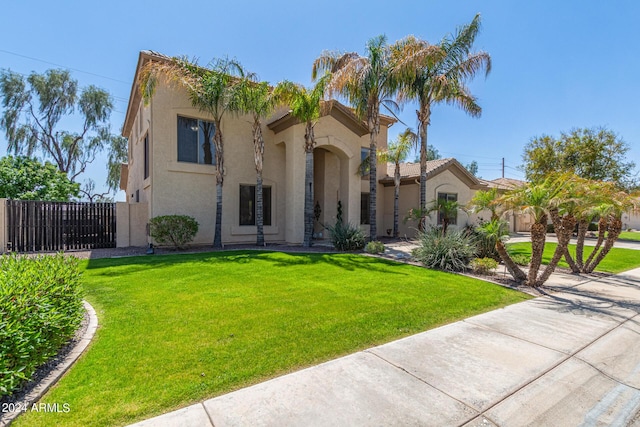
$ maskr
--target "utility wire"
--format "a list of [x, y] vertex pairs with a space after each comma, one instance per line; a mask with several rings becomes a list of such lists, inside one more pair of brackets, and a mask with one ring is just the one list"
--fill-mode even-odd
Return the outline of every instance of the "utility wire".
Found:
[[123, 81], [121, 80], [106, 76], [95, 73], [82, 70], [70, 67], [36, 58], [25, 55], [20, 54], [2, 49], [0, 49], [0, 53], [1, 52], [20, 57], [40, 62], [72, 70], [78, 72], [110, 80], [120, 83], [130, 85], [130, 82]]

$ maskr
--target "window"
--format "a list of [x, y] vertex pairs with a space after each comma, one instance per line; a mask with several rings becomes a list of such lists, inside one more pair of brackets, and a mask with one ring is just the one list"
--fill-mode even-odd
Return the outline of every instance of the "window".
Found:
[[[256, 225], [256, 189], [255, 185], [240, 185], [240, 211], [239, 225]], [[270, 186], [263, 186], [263, 225], [268, 226], [272, 225], [271, 207], [272, 205], [272, 190]]]
[[452, 206], [451, 202], [457, 202], [457, 194], [453, 193], [438, 193], [438, 203], [440, 206], [438, 213], [438, 224], [441, 225], [443, 224], [445, 218], [448, 218], [448, 225], [457, 225], [457, 213], [458, 209], [456, 204]]
[[360, 174], [363, 178], [369, 175], [370, 167], [369, 163], [370, 149], [365, 147], [361, 147], [361, 155]]
[[150, 174], [149, 151], [149, 139], [148, 134], [146, 134], [144, 140], [144, 179], [148, 178]]
[[214, 165], [215, 163], [215, 147], [213, 138], [215, 131], [215, 125], [211, 122], [178, 116], [177, 122], [178, 124], [178, 161]]
[[370, 224], [369, 211], [370, 194], [368, 193], [361, 193], [361, 205], [360, 220], [360, 224]]

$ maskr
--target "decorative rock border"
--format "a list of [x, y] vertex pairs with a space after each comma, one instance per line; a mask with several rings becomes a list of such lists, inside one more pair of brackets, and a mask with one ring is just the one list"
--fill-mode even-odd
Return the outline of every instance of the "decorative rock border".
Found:
[[[75, 362], [86, 349], [95, 335], [98, 325], [98, 319], [94, 308], [85, 300], [83, 304], [88, 316], [88, 324], [84, 333], [77, 341], [74, 346], [58, 364], [43, 378], [21, 399], [15, 402], [16, 407], [23, 408], [28, 408], [40, 399], [67, 371]], [[16, 418], [23, 412], [19, 411], [13, 412], [0, 413], [0, 427], [8, 427], [12, 422]]]

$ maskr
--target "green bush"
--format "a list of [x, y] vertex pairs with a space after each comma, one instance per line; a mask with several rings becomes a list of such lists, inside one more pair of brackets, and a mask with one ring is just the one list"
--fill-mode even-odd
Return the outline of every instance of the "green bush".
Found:
[[419, 247], [412, 252], [413, 257], [419, 262], [426, 266], [426, 267], [448, 271], [464, 271], [470, 260], [476, 255], [476, 243], [471, 235], [463, 231], [453, 230], [449, 230], [444, 236], [440, 228], [431, 228], [423, 232], [419, 233]]
[[331, 241], [336, 250], [343, 251], [350, 251], [363, 249], [365, 245], [365, 236], [359, 226], [349, 224], [345, 224], [339, 221], [333, 226], [329, 226], [327, 227], [331, 235]]
[[384, 253], [385, 249], [384, 245], [382, 242], [378, 241], [371, 241], [366, 244], [365, 248], [365, 252], [372, 254], [377, 254]]
[[192, 217], [184, 215], [167, 215], [165, 216], [159, 216], [155, 217], [150, 220], [150, 234], [158, 244], [163, 245], [167, 244], [179, 249], [183, 248], [194, 239], [199, 227], [198, 222]]
[[[465, 228], [465, 232], [469, 234], [473, 238], [476, 243], [477, 248], [476, 255], [479, 258], [491, 258], [497, 261], [501, 260], [496, 248], [496, 238], [486, 234], [479, 232], [479, 226], [469, 226]], [[480, 225], [481, 227], [482, 223], [481, 221]]]
[[72, 337], [82, 321], [84, 314], [80, 281], [80, 272], [77, 259], [58, 254], [54, 256], [44, 256], [33, 258], [17, 256], [0, 256], [0, 396], [8, 395], [20, 387], [23, 382], [29, 380], [37, 368], [57, 353], [60, 348]]
[[484, 257], [482, 258], [476, 258], [471, 261], [470, 266], [474, 272], [474, 273], [484, 275], [494, 275], [494, 270], [498, 267], [498, 262], [492, 258], [488, 257]]

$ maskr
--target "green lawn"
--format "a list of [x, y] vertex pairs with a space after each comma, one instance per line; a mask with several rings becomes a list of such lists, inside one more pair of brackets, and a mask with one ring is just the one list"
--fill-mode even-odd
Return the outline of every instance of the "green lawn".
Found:
[[[640, 267], [640, 250], [627, 249], [614, 247], [607, 255], [597, 267], [595, 271], [611, 273], [618, 273], [635, 268]], [[530, 257], [531, 253], [531, 244], [527, 242], [516, 243], [508, 244], [508, 249], [511, 254], [523, 254]], [[543, 255], [543, 264], [548, 264], [557, 245], [556, 243], [546, 243]], [[593, 250], [593, 246], [585, 246], [584, 252], [585, 254], [585, 260]], [[563, 257], [559, 264], [560, 267], [569, 268]], [[569, 248], [571, 254], [575, 256], [575, 245], [570, 245]]]
[[625, 231], [620, 234], [619, 239], [623, 240], [640, 241], [640, 232], [632, 231], [634, 232]]
[[100, 328], [89, 350], [43, 401], [70, 405], [69, 413], [28, 413], [18, 419], [17, 426], [52, 425], [122, 425], [172, 410], [279, 375], [486, 311], [528, 299], [526, 295], [475, 279], [353, 254], [295, 254], [238, 251], [197, 254], [91, 260], [87, 262], [84, 274], [86, 297], [98, 312]]

